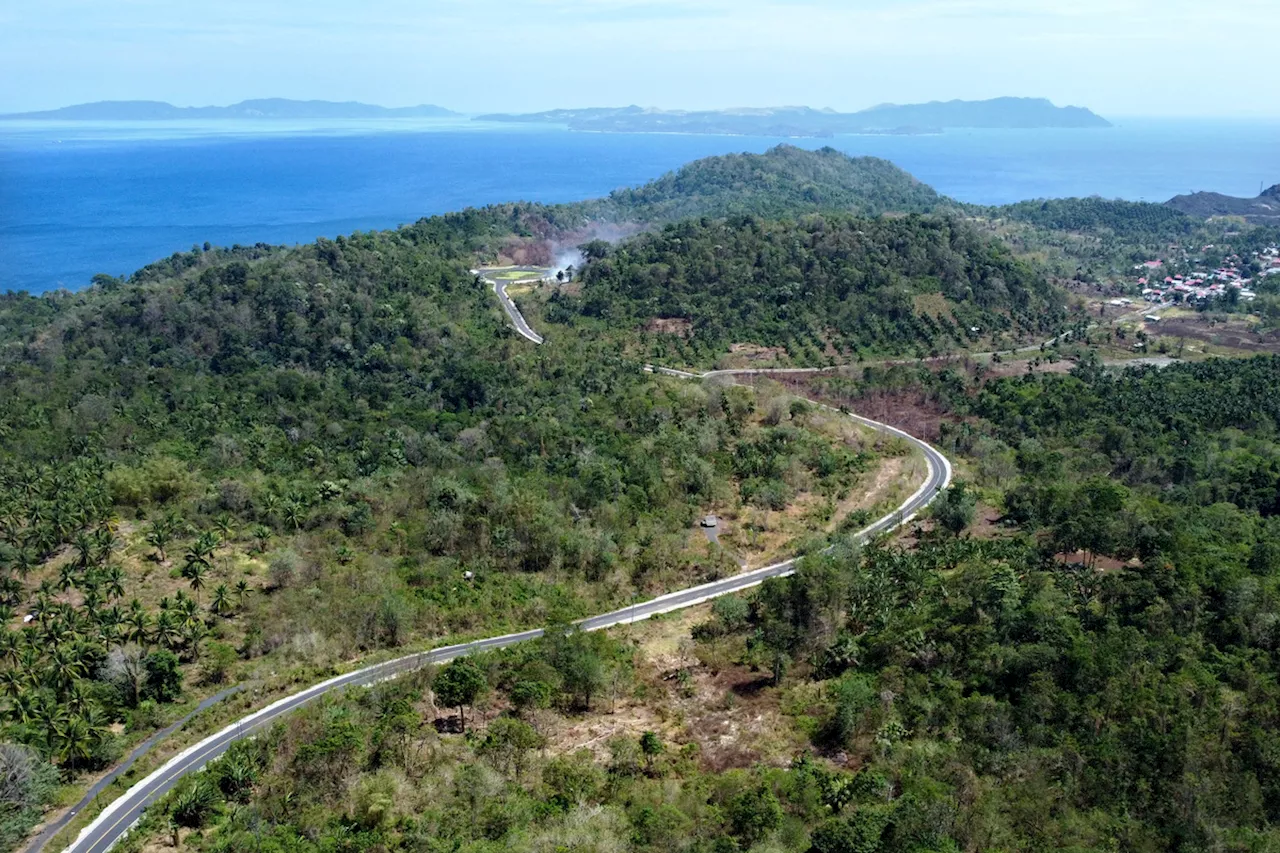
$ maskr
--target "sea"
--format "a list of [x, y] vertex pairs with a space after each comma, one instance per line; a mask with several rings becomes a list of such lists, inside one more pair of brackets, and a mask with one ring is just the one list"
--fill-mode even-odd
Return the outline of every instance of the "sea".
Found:
[[1034, 198], [1081, 196], [1163, 201], [1176, 194], [1205, 189], [1247, 197], [1280, 180], [1280, 121], [1117, 119], [1113, 128], [1081, 130], [956, 130], [920, 136], [852, 135], [819, 140], [707, 135], [577, 133], [555, 126], [487, 124], [461, 119], [339, 122], [0, 122], [0, 290], [83, 289], [96, 272], [124, 275], [156, 259], [202, 244], [292, 244], [364, 230], [389, 228], [434, 214], [503, 201], [566, 202], [601, 196], [618, 187], [637, 185], [700, 157], [742, 151], [761, 152], [782, 142], [808, 148], [828, 145], [851, 154], [885, 157], [946, 195], [971, 203], [996, 204]]

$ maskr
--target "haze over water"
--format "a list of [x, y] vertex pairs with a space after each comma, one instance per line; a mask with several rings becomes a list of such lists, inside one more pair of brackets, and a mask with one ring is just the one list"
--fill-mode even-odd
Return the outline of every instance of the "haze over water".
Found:
[[[520, 199], [547, 202], [575, 201], [644, 182], [699, 157], [741, 151], [760, 152], [784, 140], [757, 137], [571, 133], [556, 128], [482, 125], [464, 120], [299, 123], [0, 123], [0, 289], [83, 288], [95, 272], [126, 274], [148, 262], [197, 244], [295, 243], [367, 229], [384, 228], [464, 207]], [[849, 154], [883, 156], [947, 195], [972, 203], [1000, 204], [1029, 198], [1096, 195], [1157, 202], [1194, 189], [1249, 196], [1280, 179], [1280, 122], [1161, 120], [1120, 120], [1109, 130], [956, 130], [928, 136], [856, 136], [788, 141], [806, 149], [830, 145]]]

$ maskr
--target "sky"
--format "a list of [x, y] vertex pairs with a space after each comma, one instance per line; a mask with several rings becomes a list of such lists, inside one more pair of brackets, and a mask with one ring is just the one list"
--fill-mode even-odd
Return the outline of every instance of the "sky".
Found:
[[1243, 116], [1280, 118], [1280, 94], [1267, 41], [1280, 33], [1280, 1], [1263, 0], [362, 0], [43, 0], [0, 5], [0, 112], [43, 109], [96, 100], [153, 99], [181, 105], [225, 104], [260, 96], [364, 101], [393, 107], [430, 102], [465, 112], [538, 110], [559, 107], [639, 105], [687, 109], [796, 104], [850, 111], [881, 103], [1030, 95], [1090, 108], [1106, 116]]

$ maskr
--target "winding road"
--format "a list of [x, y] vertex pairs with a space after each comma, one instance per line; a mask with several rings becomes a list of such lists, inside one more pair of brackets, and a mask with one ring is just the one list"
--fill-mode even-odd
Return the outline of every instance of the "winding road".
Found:
[[[173, 788], [181, 779], [222, 755], [234, 742], [259, 733], [289, 713], [336, 689], [374, 684], [429, 665], [443, 663], [465, 655], [501, 648], [543, 636], [541, 628], [445, 647], [406, 656], [343, 674], [281, 699], [245, 717], [183, 751], [138, 782], [101, 812], [66, 850], [76, 853], [106, 853], [141, 817], [145, 809]], [[767, 579], [793, 574], [797, 560], [791, 559], [719, 580], [698, 585], [615, 611], [581, 620], [578, 624], [583, 630], [598, 630], [643, 620], [655, 615], [693, 606], [721, 596], [754, 587]], [[929, 469], [925, 482], [897, 509], [856, 534], [862, 541], [906, 523], [950, 483], [952, 468], [947, 458], [927, 443], [899, 429], [855, 415], [849, 417], [870, 428], [902, 438], [922, 453]], [[494, 290], [519, 334], [539, 345], [544, 339], [531, 329], [505, 291], [505, 284], [494, 281]], [[702, 374], [646, 365], [645, 371], [692, 380], [766, 370], [720, 371]]]
[[508, 316], [511, 320], [517, 332], [523, 337], [536, 344], [542, 344], [545, 340], [531, 328], [506, 291], [506, 288], [510, 282], [492, 281], [493, 288]]

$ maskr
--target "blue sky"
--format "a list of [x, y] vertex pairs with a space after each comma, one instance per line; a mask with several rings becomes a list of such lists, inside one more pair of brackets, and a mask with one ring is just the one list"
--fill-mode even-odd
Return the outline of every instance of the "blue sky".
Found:
[[253, 97], [353, 99], [393, 106], [430, 102], [465, 111], [516, 110], [631, 103], [680, 109], [796, 104], [852, 110], [880, 103], [1027, 94], [1090, 107], [1105, 115], [1254, 116], [1280, 119], [1280, 87], [1275, 85], [1274, 41], [1280, 31], [1280, 2], [1270, 0], [635, 0], [43, 0], [0, 5], [0, 111], [38, 109], [102, 99], [157, 99], [183, 105], [222, 104]]

